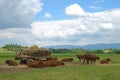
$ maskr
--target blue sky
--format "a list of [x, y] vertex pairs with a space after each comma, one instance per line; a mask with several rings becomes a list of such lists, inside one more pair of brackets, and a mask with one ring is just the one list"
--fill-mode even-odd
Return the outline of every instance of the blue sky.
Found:
[[2, 46], [5, 44], [15, 43], [23, 45], [29, 45], [27, 46], [34, 45], [44, 46], [57, 45], [81, 45], [79, 46], [91, 44], [106, 43], [120, 43], [120, 36], [119, 32], [120, 28], [120, 0], [58, 0], [11, 0], [0, 0], [0, 34], [1, 32], [0, 36], [0, 46]]
[[[64, 9], [71, 4], [76, 3], [80, 5], [84, 10], [84, 11], [89, 12], [98, 12], [106, 10], [114, 9], [115, 8], [119, 8], [120, 6], [120, 1], [118, 0], [58, 0], [60, 1], [54, 0], [43, 0], [42, 2], [44, 3], [43, 8], [43, 10], [41, 12], [37, 13], [37, 14], [34, 19], [35, 20], [53, 20], [68, 19], [72, 17], [68, 17], [65, 13], [65, 10]], [[47, 19], [44, 17], [42, 16], [46, 13], [50, 13], [53, 17], [51, 19]]]

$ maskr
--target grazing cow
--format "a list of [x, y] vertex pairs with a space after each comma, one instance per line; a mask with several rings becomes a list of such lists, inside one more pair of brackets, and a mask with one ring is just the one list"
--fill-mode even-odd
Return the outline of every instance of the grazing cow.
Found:
[[100, 64], [110, 64], [108, 63], [112, 60], [109, 58], [107, 58], [102, 60], [101, 59]]
[[81, 62], [82, 58], [83, 60], [83, 55], [76, 55], [80, 62]]
[[18, 65], [17, 62], [16, 62], [13, 60], [6, 60], [5, 63], [6, 63], [10, 66], [17, 66]]
[[38, 60], [33, 60], [28, 63], [28, 67], [37, 68], [43, 68], [43, 62]]
[[60, 61], [67, 62], [72, 62], [73, 60], [73, 58], [65, 58]]
[[97, 62], [95, 61], [100, 59], [100, 58], [94, 54], [91, 54], [90, 57], [91, 64], [93, 64]]
[[94, 54], [85, 54], [81, 55], [76, 55], [77, 57], [80, 61], [80, 63], [83, 58], [83, 64], [89, 64], [89, 63], [93, 64], [97, 61], [95, 60], [99, 60], [99, 57]]

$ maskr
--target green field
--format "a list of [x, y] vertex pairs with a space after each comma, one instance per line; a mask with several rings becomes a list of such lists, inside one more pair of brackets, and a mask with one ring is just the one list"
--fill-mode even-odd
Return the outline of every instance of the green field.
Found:
[[[69, 66], [51, 67], [48, 67], [43, 69], [39, 68], [34, 68], [18, 69], [14, 69], [14, 68], [10, 70], [8, 69], [2, 71], [0, 68], [0, 80], [119, 80], [120, 78], [120, 55], [116, 54], [96, 54], [101, 57], [99, 58], [102, 59], [108, 57], [112, 59], [111, 64], [107, 65], [101, 65], [97, 64], [93, 65], [80, 65], [82, 64]], [[14, 58], [16, 54], [15, 52], [7, 51], [2, 49], [2, 51], [0, 48], [0, 64], [1, 66], [5, 64], [6, 63], [4, 63], [6, 59], [14, 59]], [[53, 52], [52, 56], [54, 57], [58, 57], [59, 60], [61, 60], [61, 59], [66, 57], [70, 57], [74, 58], [74, 62], [79, 62], [77, 58], [76, 59], [76, 54], [67, 53], [65, 54], [59, 54], [61, 53], [54, 54]]]

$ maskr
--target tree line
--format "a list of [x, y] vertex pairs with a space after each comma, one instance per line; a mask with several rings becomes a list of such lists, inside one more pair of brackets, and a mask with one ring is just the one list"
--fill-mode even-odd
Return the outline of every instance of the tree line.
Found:
[[105, 53], [110, 54], [120, 54], [120, 49], [110, 49], [112, 48], [103, 50], [98, 49], [94, 50], [78, 49], [64, 49], [66, 48], [62, 49], [56, 49], [50, 48], [49, 50], [54, 53], [79, 53], [83, 54], [88, 53], [101, 54]]
[[[90, 53], [101, 54], [105, 53], [112, 54], [120, 54], [120, 49], [113, 49], [111, 48], [102, 50], [100, 49], [92, 50], [80, 49], [82, 48], [78, 49], [74, 49], [60, 48], [56, 49], [54, 48], [50, 48], [47, 50], [49, 50], [53, 53], [84, 53], [82, 54], [86, 53]], [[19, 44], [14, 44], [10, 43], [12, 44], [6, 44], [1, 48], [4, 48], [11, 51], [17, 51], [21, 49], [27, 48], [27, 46], [17, 45]]]
[[27, 46], [17, 45], [19, 44], [14, 44], [10, 43], [12, 44], [6, 44], [1, 48], [7, 49], [9, 51], [17, 51], [21, 49], [27, 48]]

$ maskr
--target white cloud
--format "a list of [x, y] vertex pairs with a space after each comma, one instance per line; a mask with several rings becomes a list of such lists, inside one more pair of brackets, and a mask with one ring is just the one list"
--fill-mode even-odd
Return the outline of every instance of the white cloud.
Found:
[[[65, 20], [49, 21], [35, 21], [31, 24], [31, 28], [20, 28], [20, 26], [24, 26], [30, 24], [32, 18], [30, 16], [35, 14], [42, 9], [42, 4], [43, 3], [38, 3], [41, 4], [40, 7], [37, 3], [34, 3], [34, 0], [30, 0], [27, 2], [26, 3], [27, 0], [13, 0], [13, 2], [8, 1], [10, 0], [1, 0], [0, 2], [0, 6], [2, 12], [1, 13], [0, 17], [0, 21], [3, 20], [0, 24], [2, 24], [0, 27], [0, 29], [4, 22], [6, 29], [1, 29], [0, 30], [0, 39], [0, 44], [13, 43], [15, 43], [27, 45], [32, 45], [34, 44], [42, 46], [57, 45], [67, 44], [74, 45], [83, 45], [99, 43], [109, 43], [120, 42], [120, 33], [119, 35], [120, 26], [119, 28], [120, 22], [120, 9], [117, 9], [100, 12], [92, 13], [88, 13], [83, 10], [78, 4], [76, 4], [66, 7], [71, 10], [69, 13], [69, 10], [66, 14], [68, 15], [77, 16], [77, 18]], [[19, 28], [7, 28], [7, 25], [14, 26]], [[9, 5], [5, 7], [7, 8], [6, 9], [2, 9], [1, 7], [3, 7], [4, 8], [3, 3]], [[37, 4], [36, 5], [29, 7], [31, 6], [26, 6], [25, 8], [25, 4], [33, 5], [31, 3]], [[74, 10], [72, 9], [78, 10], [78, 12], [74, 13]], [[4, 14], [2, 13], [5, 13], [8, 9], [8, 13]], [[14, 25], [12, 25], [11, 22], [14, 23], [16, 24]], [[79, 7], [78, 8], [74, 7], [74, 5]], [[19, 6], [17, 5], [23, 5], [21, 6], [17, 7]], [[19, 12], [23, 12], [24, 13], [19, 13]], [[35, 0], [35, 2], [38, 1], [36, 0]], [[9, 16], [7, 15], [12, 14]], [[73, 6], [73, 8], [70, 7]], [[17, 10], [15, 9], [16, 7], [17, 9]], [[23, 9], [23, 10], [21, 9], [22, 7]], [[15, 8], [12, 7], [14, 6]], [[8, 20], [7, 18], [8, 16]]]
[[111, 23], [102, 23], [101, 26], [106, 29], [112, 29], [113, 27]]
[[102, 7], [98, 6], [90, 6], [91, 9], [95, 9], [99, 10], [104, 9]]
[[45, 13], [44, 17], [49, 18], [53, 17], [52, 16], [50, 13]]
[[[38, 41], [40, 40], [40, 42], [50, 42], [54, 45], [59, 44], [66, 44], [83, 45], [89, 44], [102, 43], [110, 43], [119, 42], [120, 40], [120, 38], [118, 38], [119, 34], [120, 26], [119, 28], [120, 22], [119, 20], [120, 16], [120, 9], [113, 9], [115, 10], [110, 10], [101, 12], [91, 13], [87, 13], [87, 15], [86, 16], [75, 19], [69, 20], [50, 21], [39, 22], [33, 22], [33, 24], [31, 24], [32, 28], [31, 29], [33, 34]], [[50, 45], [52, 44], [44, 43], [42, 44], [46, 45]]]
[[33, 19], [33, 16], [37, 13], [42, 10], [42, 6], [43, 4], [39, 1], [41, 0], [11, 0], [13, 1], [9, 0], [0, 0], [0, 29], [3, 29], [13, 27], [29, 27]]
[[71, 5], [66, 7], [65, 11], [66, 15], [75, 16], [81, 16], [85, 15], [85, 12], [84, 11], [79, 4], [73, 3], [75, 4], [71, 4]]
[[29, 46], [27, 45], [33, 45], [34, 44], [38, 45], [38, 41], [35, 39], [34, 38], [32, 35], [31, 30], [28, 28], [6, 28], [8, 29], [0, 30], [0, 33], [3, 33], [1, 34], [0, 35], [0, 44], [4, 45], [5, 44], [15, 43], [25, 45]]
[[31, 29], [33, 33], [37, 38], [42, 38], [40, 39], [48, 38], [46, 39], [52, 38], [63, 39], [68, 37], [71, 36], [78, 34], [79, 34], [83, 31], [86, 31], [87, 28], [83, 25], [82, 24], [81, 26], [82, 22], [78, 20], [79, 21], [73, 20], [64, 20], [60, 21], [56, 21], [42, 22], [35, 22], [31, 25], [32, 27], [32, 29]]

